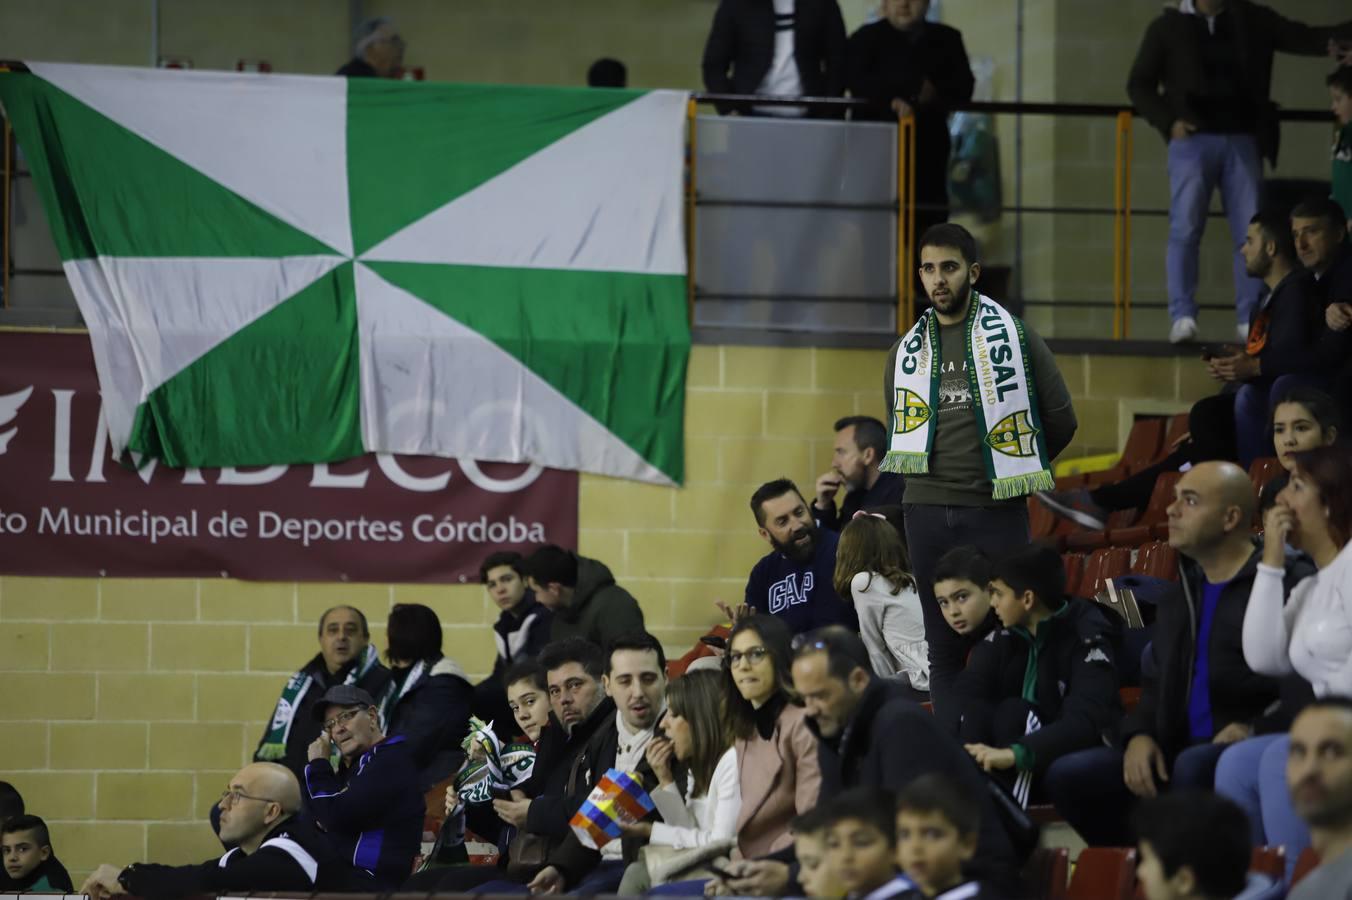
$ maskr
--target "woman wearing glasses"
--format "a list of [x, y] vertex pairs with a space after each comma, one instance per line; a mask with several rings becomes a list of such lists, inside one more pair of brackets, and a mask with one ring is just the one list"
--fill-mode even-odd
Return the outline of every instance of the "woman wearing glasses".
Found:
[[741, 807], [737, 822], [738, 846], [744, 858], [762, 857], [791, 845], [790, 820], [816, 807], [821, 784], [816, 737], [809, 731], [804, 710], [793, 693], [790, 672], [792, 657], [790, 631], [777, 616], [758, 615], [739, 621], [730, 633], [725, 661], [724, 693], [738, 766]]

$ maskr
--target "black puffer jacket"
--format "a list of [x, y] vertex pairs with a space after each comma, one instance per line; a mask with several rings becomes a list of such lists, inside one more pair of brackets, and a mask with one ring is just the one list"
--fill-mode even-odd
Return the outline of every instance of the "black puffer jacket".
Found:
[[1036, 708], [1042, 727], [1018, 741], [1032, 756], [1032, 770], [1039, 771], [1064, 754], [1094, 746], [1110, 735], [1120, 716], [1119, 681], [1116, 666], [1116, 645], [1121, 626], [1092, 602], [1072, 597], [1039, 625], [1035, 639], [1023, 628], [1001, 629], [976, 648], [954, 687], [961, 713], [959, 732], [964, 743], [989, 743], [996, 706], [1005, 699], [1022, 697]]
[[[1138, 734], [1150, 735], [1171, 759], [1190, 743], [1188, 711], [1205, 577], [1199, 565], [1180, 556], [1180, 580], [1159, 605], [1150, 651], [1154, 664], [1145, 668], [1139, 705], [1122, 720], [1121, 737], [1123, 744]], [[1280, 680], [1254, 673], [1245, 662], [1242, 646], [1243, 623], [1261, 551], [1257, 549], [1245, 565], [1223, 590], [1212, 621], [1209, 648], [1209, 688], [1213, 725], [1217, 731], [1234, 722], [1246, 724], [1261, 732], [1280, 730], [1290, 713], [1277, 703], [1282, 687]], [[1288, 563], [1285, 582], [1288, 592], [1299, 580], [1315, 571], [1308, 561], [1293, 557]]]

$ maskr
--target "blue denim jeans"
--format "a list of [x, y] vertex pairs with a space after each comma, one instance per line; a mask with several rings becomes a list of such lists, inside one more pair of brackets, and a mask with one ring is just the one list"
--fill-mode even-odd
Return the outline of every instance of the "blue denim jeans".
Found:
[[1256, 141], [1251, 135], [1198, 133], [1168, 142], [1168, 171], [1170, 187], [1170, 222], [1166, 258], [1170, 319], [1197, 315], [1196, 291], [1199, 267], [1199, 249], [1212, 194], [1219, 187], [1234, 246], [1233, 266], [1237, 322], [1246, 326], [1259, 296], [1262, 281], [1247, 275], [1241, 251], [1249, 222], [1258, 210], [1263, 171]]
[[1296, 814], [1292, 806], [1285, 776], [1289, 739], [1288, 734], [1272, 734], [1248, 739], [1234, 744], [1222, 754], [1215, 773], [1215, 788], [1218, 793], [1233, 800], [1245, 810], [1250, 820], [1254, 846], [1285, 846], [1288, 881], [1301, 852], [1311, 843], [1308, 828]]

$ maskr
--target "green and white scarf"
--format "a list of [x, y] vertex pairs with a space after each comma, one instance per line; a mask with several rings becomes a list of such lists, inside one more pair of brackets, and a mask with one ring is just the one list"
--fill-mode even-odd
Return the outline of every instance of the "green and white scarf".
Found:
[[[315, 679], [304, 669], [295, 673], [286, 683], [273, 714], [267, 735], [256, 756], [261, 760], [282, 760], [286, 754], [286, 745], [295, 715]], [[357, 685], [378, 662], [378, 654], [375, 648], [368, 644], [356, 666], [352, 668], [343, 683], [349, 685]]]
[[[1000, 306], [973, 290], [967, 319], [966, 362], [974, 412], [984, 438], [981, 446], [994, 500], [1010, 499], [1055, 487], [1037, 407], [1035, 386], [1030, 374], [1026, 339], [1022, 322]], [[911, 474], [928, 473], [939, 399], [941, 350], [937, 317], [932, 309], [925, 311], [899, 344], [895, 363], [892, 431], [889, 450], [880, 467], [883, 471]]]

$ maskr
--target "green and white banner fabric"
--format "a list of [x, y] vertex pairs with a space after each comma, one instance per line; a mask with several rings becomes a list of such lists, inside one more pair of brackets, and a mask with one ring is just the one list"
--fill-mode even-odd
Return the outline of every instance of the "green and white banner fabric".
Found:
[[0, 99], [29, 161], [69, 277], [91, 334], [112, 445], [179, 466], [234, 466], [336, 461], [371, 451], [538, 464], [666, 484], [682, 481], [684, 380], [689, 351], [682, 189], [686, 94], [682, 93], [425, 84], [377, 80], [176, 71], [30, 63], [30, 73], [0, 73]]

